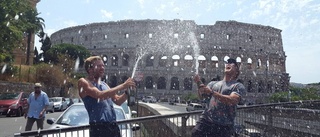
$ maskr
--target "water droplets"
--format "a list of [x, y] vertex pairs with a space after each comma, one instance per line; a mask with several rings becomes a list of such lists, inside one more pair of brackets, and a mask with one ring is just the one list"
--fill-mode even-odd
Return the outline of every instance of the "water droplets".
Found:
[[2, 75], [5, 71], [7, 67], [7, 64], [5, 64], [2, 69], [1, 71]]
[[15, 15], [14, 19], [17, 20], [19, 19], [19, 15]]
[[75, 62], [74, 68], [74, 72], [77, 72], [79, 67], [80, 62], [80, 58], [78, 57]]
[[255, 71], [252, 71], [254, 76], [256, 77], [257, 75]]
[[83, 87], [81, 87], [79, 92], [81, 93], [83, 91]]

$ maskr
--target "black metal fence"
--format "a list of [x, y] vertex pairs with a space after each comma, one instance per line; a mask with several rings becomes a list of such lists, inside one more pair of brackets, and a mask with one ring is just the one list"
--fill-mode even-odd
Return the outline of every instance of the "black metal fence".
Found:
[[[235, 126], [234, 131], [229, 132], [234, 132], [234, 136], [254, 137], [258, 136], [271, 137], [320, 137], [320, 108], [320, 101], [300, 101], [298, 102], [277, 103], [271, 104], [266, 104], [246, 106], [239, 106], [237, 112], [237, 117], [235, 121]], [[117, 122], [121, 130], [122, 137], [187, 137], [191, 135], [191, 130], [194, 126], [199, 118], [202, 111], [195, 111], [191, 112], [163, 115], [154, 115], [146, 116], [119, 121]], [[47, 129], [35, 131], [31, 131], [19, 133], [15, 133], [14, 137], [36, 136], [59, 137], [88, 137], [89, 133], [89, 125], [81, 126], [58, 129]]]

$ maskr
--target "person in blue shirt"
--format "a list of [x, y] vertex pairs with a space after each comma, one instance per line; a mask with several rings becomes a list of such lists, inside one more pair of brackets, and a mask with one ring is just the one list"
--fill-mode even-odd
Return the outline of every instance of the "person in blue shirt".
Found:
[[115, 111], [113, 107], [113, 103], [120, 105], [127, 100], [128, 96], [126, 92], [118, 96], [117, 92], [123, 90], [127, 91], [128, 88], [135, 88], [135, 83], [133, 79], [129, 78], [123, 83], [115, 87], [111, 88], [104, 82], [100, 80], [104, 75], [105, 69], [105, 65], [100, 56], [91, 56], [85, 60], [84, 65], [85, 69], [87, 73], [87, 77], [78, 79], [78, 91], [81, 98], [84, 104], [89, 116], [90, 132], [90, 137], [120, 137], [120, 130], [116, 122], [116, 116]]
[[230, 59], [227, 60], [225, 67], [223, 80], [219, 81], [212, 81], [205, 86], [201, 81], [199, 75], [194, 76], [194, 80], [197, 84], [199, 89], [198, 90], [199, 97], [207, 100], [207, 108], [203, 112], [200, 118], [195, 126], [192, 130], [192, 137], [231, 137], [233, 133], [234, 120], [236, 116], [236, 109], [237, 105], [241, 100], [241, 98], [245, 95], [246, 91], [244, 85], [236, 80], [240, 73], [239, 67], [235, 59]]
[[25, 127], [25, 131], [29, 131], [31, 130], [34, 123], [35, 121], [37, 124], [37, 129], [43, 129], [44, 122], [46, 110], [49, 104], [49, 99], [46, 93], [41, 90], [42, 85], [39, 83], [35, 83], [34, 88], [34, 92], [33, 92], [29, 95], [28, 102], [28, 107], [27, 111], [24, 116], [26, 119], [27, 117], [27, 122]]

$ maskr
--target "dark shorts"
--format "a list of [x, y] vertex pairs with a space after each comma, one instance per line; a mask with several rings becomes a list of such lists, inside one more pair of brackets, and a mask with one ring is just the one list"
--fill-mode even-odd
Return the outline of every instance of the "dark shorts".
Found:
[[121, 137], [120, 132], [120, 130], [117, 124], [115, 123], [90, 123], [90, 137]]
[[198, 121], [196, 125], [192, 130], [192, 137], [231, 137], [233, 134], [233, 127], [231, 126], [227, 126], [219, 125], [211, 123], [206, 122], [204, 119], [200, 119], [200, 121]]

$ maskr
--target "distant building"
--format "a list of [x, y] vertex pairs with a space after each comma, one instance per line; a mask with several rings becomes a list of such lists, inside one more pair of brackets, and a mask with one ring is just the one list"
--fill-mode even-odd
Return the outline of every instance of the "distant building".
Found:
[[[112, 86], [121, 83], [126, 79], [131, 76], [134, 70], [134, 66], [139, 55], [144, 54], [141, 60], [138, 64], [137, 71], [138, 91], [139, 95], [152, 95], [158, 98], [169, 98], [181, 96], [190, 92], [196, 93], [196, 87], [192, 81], [192, 77], [197, 71], [206, 83], [213, 79], [223, 79], [224, 61], [229, 58], [234, 58], [239, 62], [241, 73], [239, 79], [246, 87], [248, 91], [246, 98], [247, 103], [258, 103], [267, 102], [267, 96], [275, 92], [288, 91], [289, 81], [290, 78], [285, 66], [286, 57], [283, 47], [281, 34], [281, 30], [268, 26], [251, 24], [234, 21], [218, 21], [213, 25], [197, 25], [194, 21], [188, 20], [122, 20], [124, 21], [95, 23], [66, 28], [53, 33], [51, 36], [52, 45], [66, 43], [80, 45], [84, 46], [94, 54], [103, 56], [106, 66], [106, 81]], [[195, 64], [198, 59], [199, 65]]]

